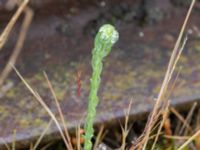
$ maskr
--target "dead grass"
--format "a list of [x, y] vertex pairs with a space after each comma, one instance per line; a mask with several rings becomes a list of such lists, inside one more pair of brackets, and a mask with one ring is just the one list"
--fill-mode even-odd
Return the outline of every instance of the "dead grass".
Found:
[[81, 136], [80, 132], [81, 128], [80, 130], [80, 126], [79, 124], [76, 130], [76, 146], [77, 150], [81, 150]]
[[0, 140], [1, 140], [7, 150], [11, 150], [10, 146], [6, 143], [4, 139], [1, 138]]
[[72, 149], [73, 149], [71, 142], [71, 139], [68, 132], [66, 123], [65, 122], [64, 115], [63, 114], [59, 103], [55, 92], [49, 79], [48, 78], [47, 74], [44, 72], [44, 74], [46, 81], [53, 96], [56, 103], [56, 106], [59, 113], [59, 115], [61, 119], [64, 129], [65, 134], [67, 139], [68, 145], [69, 143], [69, 148]]
[[104, 126], [102, 125], [97, 135], [93, 149], [95, 149], [93, 150], [97, 149], [98, 145], [99, 145], [103, 138], [104, 133], [103, 135], [104, 130]]
[[194, 138], [197, 138], [200, 134], [200, 130], [199, 130], [189, 138], [186, 142], [181, 145], [183, 146], [181, 146], [176, 150], [182, 150], [190, 143], [194, 140], [196, 139]]
[[37, 140], [33, 147], [30, 148], [30, 150], [36, 150], [39, 145], [47, 132], [49, 129], [53, 121], [52, 119], [51, 119], [45, 129], [41, 134], [39, 138]]
[[[174, 70], [183, 50], [187, 40], [187, 37], [183, 39], [183, 34], [187, 23], [195, 2], [195, 0], [192, 0], [192, 2], [189, 9], [184, 22], [177, 40], [173, 50], [163, 82], [157, 99], [153, 110], [146, 125], [145, 129], [143, 133], [139, 139], [135, 142], [131, 149], [141, 149], [146, 150], [149, 139], [153, 139], [153, 144], [151, 148], [153, 150], [161, 134], [162, 127], [164, 126], [165, 122], [168, 118], [168, 115], [170, 103], [168, 99], [170, 94], [171, 89], [174, 88], [174, 83], [170, 88], [170, 82], [172, 82], [171, 78], [174, 72]], [[55, 101], [59, 115], [61, 119], [62, 124], [60, 124], [55, 116], [45, 103], [38, 93], [31, 87], [14, 66], [14, 65], [22, 47], [25, 37], [33, 15], [32, 11], [27, 7], [28, 0], [25, 0], [21, 5], [3, 32], [0, 37], [0, 51], [5, 43], [17, 19], [23, 11], [23, 10], [27, 10], [27, 14], [25, 18], [26, 21], [22, 24], [21, 35], [18, 41], [13, 54], [10, 59], [11, 65], [7, 65], [5, 69], [6, 73], [0, 76], [0, 84], [5, 78], [9, 72], [10, 68], [13, 68], [17, 74], [29, 90], [43, 107], [47, 112], [56, 125], [65, 144], [67, 149], [72, 150], [73, 148], [71, 141], [71, 138], [68, 132], [66, 123], [55, 92], [51, 83], [46, 73], [44, 73], [44, 76]], [[200, 130], [197, 130], [191, 137], [187, 136], [182, 136], [178, 136], [164, 135], [165, 138], [171, 139], [182, 140], [187, 140], [184, 144], [177, 149], [182, 150], [186, 146], [193, 141], [199, 139], [200, 134]], [[189, 125], [193, 113], [196, 106], [191, 109], [191, 110], [186, 119], [183, 118], [175, 109], [171, 108], [171, 111], [183, 122], [183, 127], [179, 130], [182, 134], [183, 131], [193, 131]], [[131, 100], [128, 110], [124, 113], [126, 114], [124, 127], [121, 126], [122, 132], [122, 144], [120, 149], [124, 150], [126, 147], [126, 139], [130, 129], [128, 127], [129, 113], [131, 109], [132, 102]], [[30, 150], [35, 150], [38, 146], [48, 129], [51, 123], [51, 121], [40, 137], [33, 147], [32, 145]], [[77, 144], [76, 148], [79, 150], [81, 149], [81, 146], [80, 126], [78, 126], [76, 134]], [[97, 136], [95, 145], [93, 146], [96, 148], [102, 138], [104, 128], [102, 128]], [[155, 127], [158, 128], [156, 135], [152, 138], [151, 134]], [[14, 142], [12, 148], [14, 150], [15, 147]], [[159, 119], [159, 124], [157, 123]]]
[[170, 103], [169, 100], [166, 106], [164, 111], [163, 109], [163, 112], [162, 116], [163, 118], [162, 119], [159, 127], [155, 138], [151, 149], [152, 150], [156, 149], [155, 148], [155, 146], [158, 140], [160, 134], [166, 120], [167, 120], [169, 109], [168, 111]]
[[[192, 129], [185, 119], [184, 118], [175, 108], [171, 107], [170, 109], [172, 113], [176, 116], [187, 129], [188, 130], [192, 131]], [[180, 128], [178, 128], [177, 131], [180, 131]]]
[[[168, 102], [168, 98], [167, 100], [166, 97], [170, 81], [171, 81], [171, 78], [174, 72], [174, 70], [179, 59], [183, 49], [187, 40], [187, 38], [185, 38], [182, 45], [181, 46], [182, 37], [183, 39], [183, 34], [185, 30], [188, 20], [194, 5], [195, 1], [196, 0], [192, 0], [192, 2], [189, 9], [184, 22], [183, 24], [177, 40], [172, 53], [168, 66], [163, 82], [157, 99], [150, 117], [148, 121], [145, 129], [142, 135], [139, 139], [138, 142], [140, 142], [135, 144], [138, 145], [138, 148], [141, 149], [145, 150], [147, 146], [148, 140], [150, 136], [151, 131], [160, 116], [156, 114], [158, 114], [158, 112], [165, 110]], [[132, 149], [135, 149], [135, 147], [133, 144]]]
[[[24, 0], [23, 2], [19, 4], [19, 8], [18, 9], [13, 16], [6, 27], [3, 32], [0, 36], [0, 51], [1, 51], [7, 40], [12, 29], [19, 17], [22, 13], [23, 11], [25, 14], [24, 20], [23, 22], [20, 31], [19, 37], [17, 40], [16, 44], [12, 53], [5, 67], [1, 73], [0, 76], [0, 86], [2, 85], [9, 74], [11, 72], [12, 68], [9, 64], [10, 63], [15, 64], [20, 53], [23, 47], [27, 32], [31, 23], [33, 16], [34, 13], [33, 12], [31, 8], [27, 6], [29, 1], [30, 0]], [[7, 2], [9, 3], [10, 2], [15, 3], [15, 2], [11, 0]]]
[[120, 150], [125, 150], [126, 146], [126, 139], [130, 130], [130, 127], [128, 127], [129, 117], [129, 116], [131, 109], [133, 101], [134, 100], [131, 100], [128, 107], [127, 111], [125, 111], [125, 119], [124, 128], [121, 124], [122, 136], [122, 142]]
[[10, 33], [13, 28], [13, 27], [18, 19], [19, 17], [22, 13], [27, 5], [29, 1], [30, 0], [24, 0], [21, 4], [16, 12], [10, 20], [8, 24], [5, 28], [1, 35], [0, 36], [0, 49], [1, 51], [6, 42]]
[[16, 138], [16, 132], [18, 131], [14, 130], [13, 133], [13, 139], [12, 146], [12, 150], [15, 150]]
[[60, 124], [55, 116], [49, 108], [45, 103], [38, 93], [32, 89], [30, 85], [27, 82], [18, 71], [13, 65], [14, 64], [11, 64], [13, 68], [19, 77], [26, 86], [36, 99], [43, 107], [47, 112], [52, 119], [56, 125], [64, 142], [66, 146], [69, 150], [73, 150], [71, 148], [71, 141], [68, 141], [65, 136], [64, 131], [63, 133], [62, 128]]
[[19, 37], [17, 40], [17, 42], [12, 54], [11, 55], [8, 61], [8, 62], [0, 75], [0, 86], [1, 86], [9, 74], [11, 72], [12, 68], [9, 63], [15, 64], [20, 53], [24, 44], [24, 43], [26, 36], [28, 30], [33, 17], [33, 13], [32, 8], [31, 10], [28, 6], [24, 8], [25, 16], [20, 32]]
[[[191, 108], [185, 120], [186, 123], [189, 124], [190, 124], [192, 117], [192, 116], [197, 105], [197, 102], [195, 102]], [[191, 132], [191, 130], [185, 130], [185, 127], [186, 126], [184, 123], [179, 132], [179, 135], [183, 135], [181, 134], [186, 135], [190, 132]], [[184, 129], [185, 131], [184, 133]]]

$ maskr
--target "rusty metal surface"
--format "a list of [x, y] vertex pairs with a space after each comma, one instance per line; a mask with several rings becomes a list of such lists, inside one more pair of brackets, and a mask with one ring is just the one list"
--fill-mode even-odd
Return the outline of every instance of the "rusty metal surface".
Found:
[[[90, 63], [93, 38], [93, 30], [96, 30], [91, 23], [95, 22], [95, 18], [98, 18], [100, 13], [94, 6], [88, 9], [80, 10], [78, 14], [72, 16], [58, 15], [52, 15], [48, 16], [44, 15], [36, 16], [32, 24], [26, 40], [26, 43], [16, 65], [20, 72], [30, 84], [44, 99], [44, 100], [55, 114], [58, 114], [56, 110], [55, 103], [48, 88], [43, 76], [42, 71], [46, 71], [51, 81], [56, 92], [66, 119], [69, 128], [77, 125], [83, 121], [86, 109], [91, 69]], [[126, 22], [120, 21], [115, 24], [118, 29], [120, 34], [120, 39], [110, 55], [105, 61], [103, 70], [101, 88], [99, 93], [100, 101], [97, 112], [96, 123], [110, 122], [118, 119], [124, 116], [124, 111], [128, 106], [130, 99], [133, 99], [133, 107], [130, 114], [133, 119], [138, 119], [140, 115], [149, 112], [153, 105], [163, 79], [167, 66], [168, 61], [179, 30], [187, 10], [183, 9], [175, 13], [169, 18], [152, 25], [139, 26], [134, 21]], [[25, 145], [32, 139], [38, 136], [47, 124], [49, 120], [48, 114], [34, 98], [19, 79], [13, 71], [5, 85], [14, 85], [0, 98], [0, 137], [7, 143], [11, 143], [13, 136], [13, 130], [17, 130], [16, 141], [24, 141], [20, 144]], [[177, 68], [176, 72], [181, 71], [171, 96], [172, 104], [184, 107], [194, 101], [198, 101], [200, 97], [200, 28], [199, 12], [195, 10], [189, 24], [189, 40]], [[12, 37], [0, 54], [0, 68], [3, 68], [16, 40], [19, 24], [18, 24], [12, 33]], [[81, 96], [77, 97], [77, 71], [82, 71], [81, 80]], [[48, 133], [56, 133], [57, 129], [52, 125], [52, 130]], [[0, 140], [0, 146], [4, 142]], [[65, 14], [64, 9], [61, 14]], [[103, 18], [102, 22], [107, 20]]]

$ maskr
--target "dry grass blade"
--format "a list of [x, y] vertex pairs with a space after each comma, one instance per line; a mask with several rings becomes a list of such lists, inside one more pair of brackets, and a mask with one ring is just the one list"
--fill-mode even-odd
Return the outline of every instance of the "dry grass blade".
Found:
[[43, 131], [41, 135], [36, 142], [31, 150], [36, 150], [42, 140], [44, 136], [47, 132], [53, 121], [52, 119], [51, 119], [44, 131]]
[[195, 134], [188, 139], [184, 144], [181, 144], [183, 145], [176, 150], [182, 150], [191, 142], [198, 136], [200, 135], [200, 130], [198, 130]]
[[0, 140], [5, 146], [7, 150], [11, 150], [11, 149], [8, 144], [7, 144], [3, 138], [0, 138]]
[[[171, 70], [170, 68], [171, 71], [169, 75], [168, 80], [166, 87], [166, 91], [168, 87], [168, 86], [174, 71], [178, 61], [179, 60], [183, 50], [186, 44], [187, 40], [187, 35], [184, 39], [182, 44], [181, 47], [180, 47], [178, 52], [176, 56], [173, 64]], [[179, 44], [180, 46], [180, 43]]]
[[175, 136], [177, 135], [170, 136], [168, 135], [164, 135], [162, 136], [168, 139], [181, 140], [187, 140], [191, 137], [187, 136]]
[[[187, 121], [187, 124], [190, 124], [192, 116], [197, 105], [197, 102], [195, 102], [189, 112], [185, 120], [186, 123]], [[180, 130], [179, 134], [180, 136], [183, 132], [185, 128], [185, 124], [183, 124], [182, 128]], [[185, 130], [185, 132], [187, 131], [189, 130]], [[183, 134], [186, 135], [186, 133]]]
[[81, 141], [80, 132], [80, 125], [78, 125], [78, 127], [76, 129], [76, 133], [77, 145], [76, 143], [77, 150], [80, 150], [80, 144], [81, 146], [80, 139]]
[[[160, 126], [159, 127], [158, 131], [153, 144], [151, 150], [152, 150], [154, 149], [160, 133], [163, 126], [167, 118], [169, 110], [167, 109], [169, 109], [169, 105], [170, 105], [169, 101], [167, 101], [167, 105], [162, 108], [164, 108], [163, 112], [164, 112], [162, 116], [163, 116], [161, 122]], [[170, 74], [170, 75], [169, 79], [168, 84], [170, 80], [176, 65], [185, 46], [187, 40], [187, 36], [184, 40], [179, 52], [178, 53], [178, 54], [173, 65], [172, 70]], [[176, 80], [177, 82], [178, 74], [180, 73], [178, 73], [175, 80], [173, 85], [172, 86], [173, 89], [175, 85]], [[166, 99], [168, 99], [171, 93], [169, 93], [167, 97], [166, 95]]]
[[[179, 51], [176, 57], [170, 73], [169, 76], [168, 80], [169, 80], [167, 84], [167, 87], [169, 83], [173, 73], [178, 62], [178, 60], [179, 60], [183, 50], [186, 44], [188, 38], [186, 37], [188, 36], [186, 36], [183, 41], [182, 46], [181, 46]], [[170, 86], [172, 87], [168, 89], [168, 96], [167, 94], [165, 99], [169, 99], [169, 98], [172, 93], [173, 89], [174, 89], [180, 73], [180, 69], [176, 76], [174, 81], [173, 82], [172, 86]]]
[[1, 50], [7, 40], [10, 33], [14, 25], [19, 17], [23, 11], [24, 9], [27, 5], [29, 1], [30, 0], [24, 0], [21, 4], [16, 12], [11, 19], [1, 35], [0, 36], [0, 50]]
[[159, 127], [157, 133], [153, 144], [151, 150], [154, 150], [156, 143], [161, 132], [161, 130], [163, 126], [166, 119], [167, 119], [169, 110], [168, 109], [170, 104], [169, 100], [164, 111], [163, 112], [163, 118], [162, 119]]
[[0, 86], [2, 85], [4, 81], [7, 77], [10, 72], [11, 72], [12, 68], [9, 63], [15, 64], [18, 57], [22, 49], [25, 39], [26, 35], [28, 30], [33, 17], [33, 12], [29, 7], [25, 7], [24, 10], [25, 14], [25, 18], [22, 25], [20, 32], [19, 39], [18, 37], [17, 43], [10, 58], [9, 59], [8, 63], [7, 64], [4, 69], [0, 75]]
[[18, 76], [29, 90], [33, 95], [36, 99], [43, 107], [48, 113], [49, 115], [55, 123], [61, 135], [62, 139], [63, 139], [66, 146], [69, 150], [71, 150], [69, 145], [67, 141], [60, 125], [58, 121], [55, 116], [49, 108], [44, 102], [43, 100], [37, 92], [33, 90], [29, 84], [27, 82], [18, 71], [12, 63], [11, 65], [12, 67], [15, 71]]
[[181, 114], [172, 107], [171, 106], [170, 110], [183, 124], [187, 129], [187, 130], [192, 131], [192, 129], [185, 119], [183, 118]]
[[124, 150], [125, 150], [126, 144], [126, 139], [128, 135], [129, 131], [128, 126], [129, 116], [133, 101], [134, 100], [131, 100], [128, 107], [127, 111], [125, 111], [125, 123], [123, 128], [121, 124], [122, 134], [122, 141], [121, 148], [119, 149]]
[[178, 78], [180, 74], [180, 69], [179, 69], [173, 82], [171, 86], [168, 90], [168, 95], [167, 93], [166, 99], [169, 99], [173, 92], [174, 90], [175, 92], [174, 88], [175, 89], [177, 81], [178, 81]]
[[73, 149], [71, 142], [71, 140], [68, 132], [66, 123], [65, 122], [64, 115], [63, 114], [59, 103], [55, 92], [51, 83], [46, 73], [44, 71], [44, 75], [50, 90], [53, 96], [56, 103], [57, 108], [62, 122], [64, 129], [65, 134], [67, 138], [69, 146], [70, 146], [70, 149]]
[[51, 142], [41, 148], [40, 150], [46, 150], [50, 148], [48, 147], [51, 147], [54, 143], [55, 142]]
[[[140, 149], [142, 149], [142, 144], [141, 143], [145, 135], [144, 132], [141, 137], [140, 135], [140, 139], [139, 137], [135, 143], [137, 144], [133, 145], [132, 144], [131, 150]], [[154, 132], [152, 131], [154, 131], [159, 127], [160, 123], [158, 120], [154, 122], [156, 124], [153, 125], [151, 131], [150, 129], [150, 134]], [[160, 118], [158, 117], [161, 116], [162, 112], [160, 111], [159, 111], [156, 117], [156, 118]], [[148, 138], [150, 139], [154, 139], [152, 138], [156, 136], [156, 135], [152, 135]], [[148, 128], [148, 126], [144, 127], [147, 128]], [[144, 129], [145, 131], [148, 129]]]
[[[143, 145], [144, 143], [143, 149], [147, 149], [146, 148], [152, 127], [157, 119], [155, 116], [157, 116], [157, 114], [160, 108], [162, 103], [166, 103], [165, 100], [166, 100], [165, 97], [169, 82], [174, 71], [176, 64], [177, 63], [182, 51], [182, 50], [179, 50], [179, 48], [184, 31], [190, 15], [194, 5], [195, 1], [196, 0], [193, 0], [191, 4], [187, 14], [185, 20], [183, 24], [177, 40], [172, 53], [164, 79], [159, 93], [158, 98], [155, 105], [153, 110], [149, 121], [147, 124], [143, 135], [145, 135], [141, 142], [140, 140], [140, 145]], [[185, 39], [181, 48], [182, 49], [186, 41], [186, 39]]]
[[12, 146], [12, 150], [15, 150], [16, 138], [16, 130], [14, 130], [13, 133], [13, 137]]
[[97, 135], [93, 149], [96, 150], [101, 141], [104, 129], [104, 126], [102, 125]]

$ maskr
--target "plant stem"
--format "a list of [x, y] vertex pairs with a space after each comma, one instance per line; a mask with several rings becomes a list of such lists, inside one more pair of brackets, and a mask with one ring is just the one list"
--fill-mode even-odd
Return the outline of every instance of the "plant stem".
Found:
[[114, 44], [118, 39], [118, 33], [112, 25], [106, 24], [101, 27], [95, 38], [95, 42], [93, 51], [92, 52], [92, 77], [90, 80], [90, 87], [89, 102], [87, 112], [85, 127], [85, 135], [84, 137], [85, 141], [84, 146], [84, 150], [91, 150], [92, 148], [92, 144], [91, 140], [93, 136], [94, 133], [93, 124], [96, 114], [96, 108], [99, 102], [99, 99], [97, 95], [101, 80], [101, 74], [103, 66], [103, 58], [107, 56], [111, 50], [111, 49]]

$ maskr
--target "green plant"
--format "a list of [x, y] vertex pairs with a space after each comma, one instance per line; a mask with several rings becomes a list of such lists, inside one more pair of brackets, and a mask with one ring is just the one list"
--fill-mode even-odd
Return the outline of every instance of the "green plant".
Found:
[[102, 71], [103, 66], [102, 62], [103, 58], [107, 56], [110, 52], [112, 47], [116, 42], [117, 41], [119, 36], [118, 33], [112, 25], [106, 24], [99, 29], [99, 31], [95, 38], [94, 48], [92, 51], [92, 68], [93, 72], [92, 73], [92, 77], [90, 83], [90, 87], [89, 102], [87, 112], [85, 127], [85, 135], [84, 137], [85, 141], [84, 146], [84, 150], [91, 150], [92, 146], [91, 139], [93, 135], [94, 131], [93, 126], [94, 119], [96, 115], [96, 109], [99, 100], [97, 95], [100, 84], [101, 78], [100, 76]]

